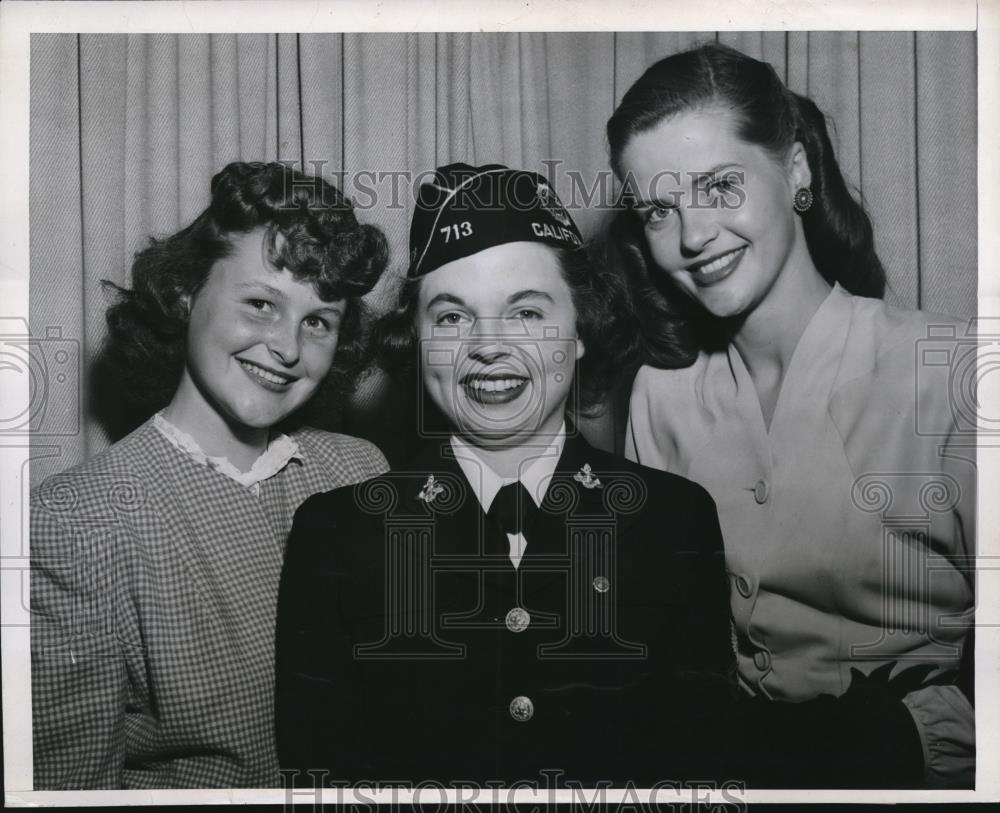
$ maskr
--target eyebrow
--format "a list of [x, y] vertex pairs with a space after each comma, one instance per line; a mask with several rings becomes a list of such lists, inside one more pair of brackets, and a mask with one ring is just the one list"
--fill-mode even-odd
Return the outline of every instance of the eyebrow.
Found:
[[448, 293], [441, 293], [432, 298], [427, 304], [427, 309], [429, 309], [435, 305], [444, 303], [457, 305], [465, 307], [466, 303], [460, 298]]
[[[709, 178], [723, 170], [739, 168], [743, 170], [743, 166], [735, 162], [722, 162], [705, 171], [690, 173], [689, 177], [693, 176], [697, 182]], [[657, 205], [674, 205], [674, 201], [669, 201], [663, 198], [653, 198], [648, 200], [641, 199], [637, 200], [632, 203], [632, 208], [637, 209]]]
[[[507, 304], [514, 304], [522, 301], [526, 299], [537, 298], [545, 299], [551, 303], [555, 303], [553, 297], [549, 294], [545, 292], [532, 289], [526, 289], [511, 294], [507, 299]], [[441, 293], [432, 298], [427, 304], [427, 310], [438, 304], [452, 304], [468, 308], [467, 303], [459, 297], [448, 293]]]
[[554, 303], [552, 296], [545, 292], [531, 289], [526, 289], [511, 295], [507, 300], [508, 304], [514, 304], [526, 299], [539, 298], [544, 299], [551, 303]]
[[742, 165], [735, 162], [724, 162], [714, 166], [706, 171], [693, 173], [696, 178], [701, 179], [713, 176], [723, 170], [737, 168], [743, 169]]
[[284, 292], [266, 283], [258, 281], [252, 281], [248, 282], [240, 283], [239, 290], [262, 290], [276, 297], [285, 298]]

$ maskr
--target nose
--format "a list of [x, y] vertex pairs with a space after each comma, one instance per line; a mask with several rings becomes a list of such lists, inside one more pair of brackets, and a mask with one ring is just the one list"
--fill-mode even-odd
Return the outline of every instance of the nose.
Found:
[[509, 351], [506, 346], [498, 342], [491, 343], [493, 344], [474, 345], [469, 348], [469, 357], [485, 365], [495, 364], [510, 355]]
[[483, 364], [492, 364], [510, 355], [511, 350], [506, 341], [507, 335], [523, 333], [523, 328], [505, 319], [486, 319], [480, 318], [475, 321], [470, 330], [468, 338], [468, 356]]
[[688, 206], [681, 211], [681, 251], [685, 256], [690, 257], [696, 256], [701, 252], [718, 236], [719, 230], [715, 217], [716, 213], [714, 209], [707, 207]]
[[300, 346], [298, 325], [283, 319], [274, 324], [267, 338], [267, 346], [271, 354], [285, 366], [292, 366], [298, 361], [300, 353]]

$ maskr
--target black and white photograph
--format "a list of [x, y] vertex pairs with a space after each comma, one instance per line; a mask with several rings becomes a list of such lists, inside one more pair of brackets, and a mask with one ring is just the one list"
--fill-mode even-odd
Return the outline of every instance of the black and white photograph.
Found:
[[1000, 460], [1000, 271], [995, 238], [1000, 10], [995, 2], [819, 4], [639, 2], [618, 9], [588, 0], [503, 3], [11, 2], [0, 8], [1, 149], [0, 397], [4, 794], [9, 807], [112, 804], [515, 805], [744, 808], [752, 802], [956, 802], [1000, 799], [997, 582], [1000, 520], [992, 503]]

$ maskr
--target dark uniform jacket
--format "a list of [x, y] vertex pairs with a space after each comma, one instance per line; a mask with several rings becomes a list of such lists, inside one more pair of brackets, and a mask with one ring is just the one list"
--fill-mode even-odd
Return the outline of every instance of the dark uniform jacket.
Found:
[[594, 449], [578, 437], [567, 441], [542, 505], [525, 527], [527, 547], [516, 572], [507, 555], [487, 555], [489, 534], [501, 533], [488, 519], [446, 443], [428, 448], [412, 465], [363, 484], [313, 496], [297, 511], [280, 587], [277, 647], [277, 728], [279, 759], [284, 769], [327, 770], [326, 780], [539, 781], [542, 770], [590, 785], [606, 778], [618, 785], [724, 775], [722, 728], [735, 670], [722, 542], [713, 501], [702, 488], [683, 478], [639, 466]]

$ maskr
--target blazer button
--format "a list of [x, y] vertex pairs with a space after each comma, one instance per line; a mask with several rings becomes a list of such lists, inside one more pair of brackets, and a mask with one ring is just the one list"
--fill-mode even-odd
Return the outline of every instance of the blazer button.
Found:
[[606, 593], [610, 588], [610, 582], [606, 576], [598, 576], [594, 578], [592, 583], [595, 590], [600, 593]]
[[530, 625], [530, 615], [525, 609], [518, 607], [513, 607], [507, 614], [505, 618], [505, 623], [508, 630], [515, 633], [523, 631]]
[[763, 672], [768, 670], [771, 664], [771, 658], [768, 652], [764, 650], [758, 650], [753, 657], [754, 664], [758, 670]]
[[519, 722], [525, 722], [531, 719], [534, 713], [534, 708], [532, 700], [525, 696], [517, 696], [511, 702], [509, 706], [510, 713], [513, 719]]
[[753, 586], [749, 578], [743, 574], [738, 574], [736, 577], [735, 582], [737, 590], [742, 597], [749, 598], [753, 595]]
[[768, 500], [769, 488], [767, 481], [763, 479], [757, 481], [754, 487], [754, 499], [759, 504], [763, 504]]

